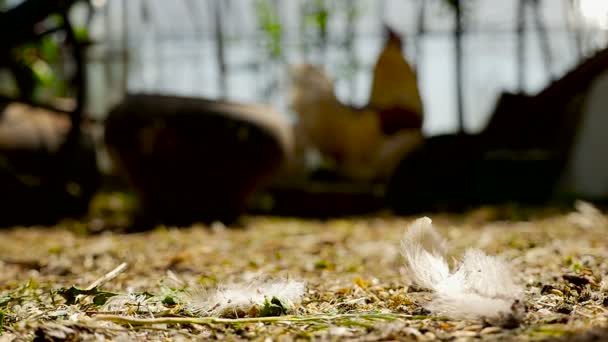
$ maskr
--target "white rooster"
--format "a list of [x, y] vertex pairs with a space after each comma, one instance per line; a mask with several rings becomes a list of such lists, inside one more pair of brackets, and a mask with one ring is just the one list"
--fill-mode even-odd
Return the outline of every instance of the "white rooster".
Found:
[[318, 66], [307, 64], [292, 66], [289, 72], [292, 84], [290, 95], [291, 108], [298, 114], [298, 121], [295, 126], [296, 138], [296, 150], [301, 155], [305, 149], [311, 147], [317, 149], [323, 157], [331, 161], [340, 175], [349, 179], [359, 181], [382, 181], [389, 177], [401, 159], [419, 145], [423, 139], [421, 131], [422, 123], [422, 105], [417, 89], [415, 75], [400, 52], [401, 43], [393, 32], [389, 30], [389, 37], [374, 70], [374, 81], [369, 105], [362, 108], [356, 108], [343, 103], [335, 95], [334, 84], [330, 77]]

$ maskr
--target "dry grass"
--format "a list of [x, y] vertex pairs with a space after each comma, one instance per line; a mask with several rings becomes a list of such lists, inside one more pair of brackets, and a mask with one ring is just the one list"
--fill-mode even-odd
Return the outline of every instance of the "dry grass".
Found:
[[[217, 224], [210, 227], [199, 225], [182, 228], [161, 227], [147, 233], [125, 234], [108, 232], [96, 234], [86, 233], [99, 225], [99, 218], [83, 222], [67, 222], [56, 227], [17, 228], [0, 231], [0, 308], [3, 331], [0, 341], [39, 337], [47, 340], [104, 339], [264, 339], [268, 337], [290, 339], [353, 339], [376, 340], [399, 339], [541, 339], [579, 334], [590, 329], [608, 326], [608, 225], [605, 216], [589, 208], [581, 208], [578, 214], [552, 214], [517, 222], [498, 221], [500, 210], [484, 209], [457, 216], [433, 215], [434, 226], [450, 241], [449, 250], [459, 257], [467, 247], [476, 247], [510, 261], [517, 281], [525, 287], [524, 305], [526, 312], [521, 321], [456, 320], [435, 316], [424, 309], [431, 297], [430, 292], [410, 286], [399, 250], [400, 239], [406, 226], [413, 218], [382, 216], [323, 221], [260, 217], [245, 218], [242, 227], [230, 228]], [[301, 301], [290, 308], [274, 301], [220, 317], [194, 313], [189, 302], [214, 291], [218, 284], [245, 283], [261, 279], [306, 281], [306, 289]], [[73, 286], [89, 295], [62, 291]], [[123, 262], [127, 267], [112, 273]]]

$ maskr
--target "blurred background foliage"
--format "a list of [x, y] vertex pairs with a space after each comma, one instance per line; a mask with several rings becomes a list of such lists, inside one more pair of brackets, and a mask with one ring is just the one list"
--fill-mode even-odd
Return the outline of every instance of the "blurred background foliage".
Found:
[[[33, 29], [40, 34], [34, 39], [11, 49], [9, 58], [13, 64], [9, 70], [0, 70], [0, 81], [0, 87], [2, 94], [25, 99], [38, 101], [51, 98], [65, 98], [69, 96], [69, 91], [72, 86], [69, 78], [74, 61], [70, 57], [72, 47], [66, 45], [66, 34], [62, 31], [63, 21], [59, 15], [53, 14], [44, 20], [39, 27]], [[91, 43], [89, 35], [88, 22], [80, 20], [78, 25], [73, 27], [75, 37], [83, 46]], [[0, 4], [0, 10], [8, 10], [19, 3], [19, 1], [2, 0]], [[7, 71], [13, 75], [6, 75]]]

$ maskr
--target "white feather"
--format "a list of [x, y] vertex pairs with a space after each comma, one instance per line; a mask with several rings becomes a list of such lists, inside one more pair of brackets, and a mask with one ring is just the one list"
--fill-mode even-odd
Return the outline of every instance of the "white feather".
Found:
[[520, 287], [515, 284], [510, 268], [500, 257], [486, 255], [483, 251], [476, 249], [468, 249], [464, 256], [463, 262], [457, 273], [461, 272], [464, 273], [465, 286], [467, 291], [474, 292], [489, 298], [504, 298], [511, 299], [519, 296], [521, 291]]
[[446, 247], [446, 243], [436, 231], [432, 227], [432, 223], [431, 219], [427, 217], [423, 217], [412, 223], [401, 241], [401, 250], [406, 262], [406, 269], [411, 278], [414, 283], [425, 288], [433, 289], [437, 283], [438, 284], [445, 280], [449, 275], [449, 267], [445, 259]]
[[456, 318], [478, 318], [482, 317], [495, 318], [510, 312], [512, 305], [521, 296], [522, 290], [514, 281], [508, 266], [504, 261], [497, 257], [486, 255], [483, 251], [476, 249], [469, 249], [465, 254], [463, 261], [452, 273], [446, 260], [446, 243], [434, 229], [431, 220], [427, 217], [419, 219], [412, 223], [406, 232], [401, 243], [402, 253], [405, 258], [407, 272], [412, 281], [417, 285], [434, 291], [435, 295], [427, 308], [433, 312]]
[[240, 316], [261, 308], [267, 300], [268, 302], [274, 297], [280, 300], [286, 307], [286, 309], [292, 308], [300, 303], [305, 291], [305, 283], [291, 280], [278, 280], [276, 281], [255, 281], [247, 283], [236, 283], [223, 286], [219, 286], [214, 290], [194, 296], [190, 302], [190, 310], [195, 313], [211, 316]]
[[464, 292], [444, 293], [438, 292], [436, 298], [428, 304], [427, 309], [434, 313], [447, 316], [456, 319], [497, 318], [502, 315], [510, 313], [513, 302], [502, 299], [484, 297], [474, 293]]

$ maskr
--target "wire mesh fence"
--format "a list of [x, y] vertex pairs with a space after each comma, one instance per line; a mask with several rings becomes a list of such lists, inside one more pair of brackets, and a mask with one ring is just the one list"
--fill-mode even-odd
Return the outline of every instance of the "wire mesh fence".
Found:
[[[90, 32], [102, 42], [89, 50], [89, 70], [91, 82], [90, 111], [101, 119], [111, 103], [118, 101], [124, 92], [166, 93], [275, 104], [286, 115], [290, 115], [286, 97], [289, 85], [286, 68], [289, 64], [307, 62], [323, 64], [336, 81], [337, 94], [343, 100], [356, 104], [366, 103], [371, 81], [371, 68], [383, 42], [383, 25], [388, 24], [405, 36], [404, 53], [416, 68], [426, 111], [425, 129], [429, 135], [454, 131], [458, 127], [453, 35], [456, 18], [450, 0], [178, 0], [169, 2], [160, 0], [95, 0], [98, 11]], [[601, 12], [608, 18], [608, 6], [602, 6], [603, 1], [568, 0], [552, 1], [522, 0], [490, 1], [462, 1], [463, 45], [463, 74], [462, 95], [465, 129], [476, 132], [483, 127], [498, 95], [503, 90], [536, 92], [606, 43], [608, 36]]]

